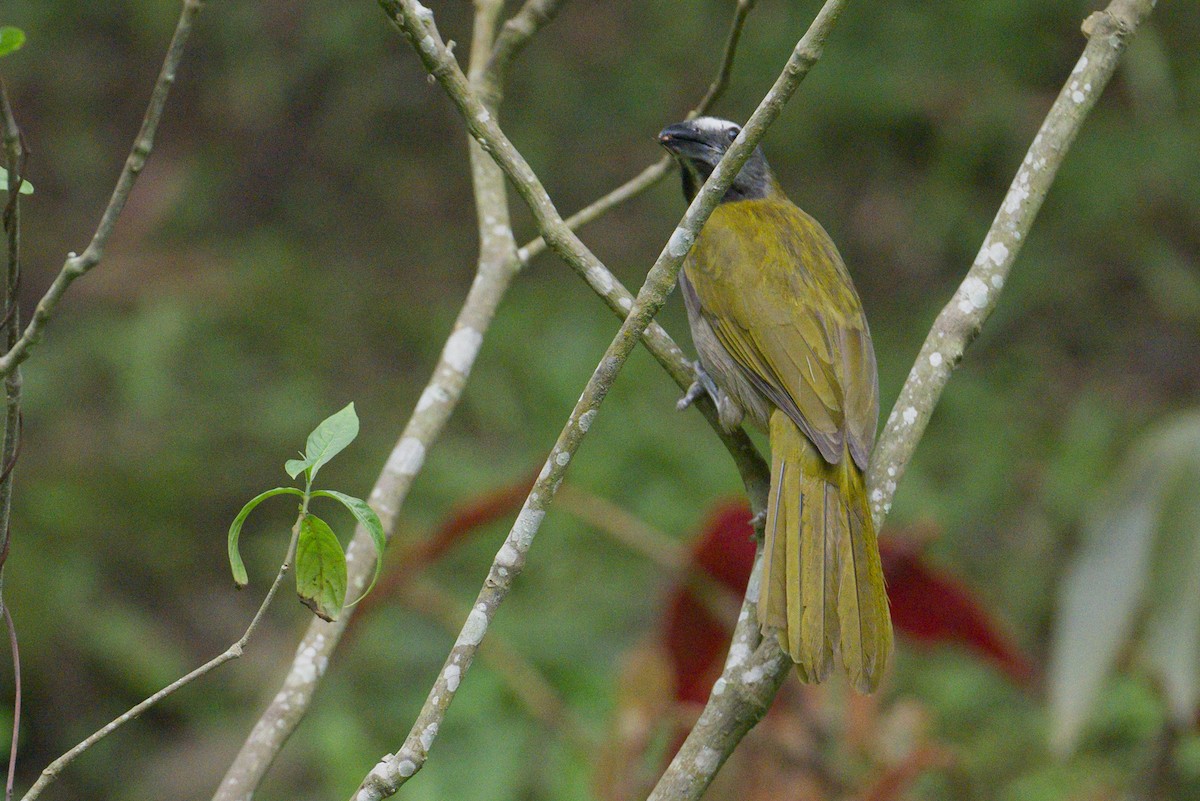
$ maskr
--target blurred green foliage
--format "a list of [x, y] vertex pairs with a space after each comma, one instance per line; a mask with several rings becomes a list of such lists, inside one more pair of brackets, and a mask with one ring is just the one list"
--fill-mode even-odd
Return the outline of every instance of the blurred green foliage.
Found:
[[[326, 411], [355, 399], [364, 425], [360, 445], [326, 468], [328, 483], [364, 496], [414, 404], [471, 278], [476, 245], [462, 130], [449, 104], [372, 2], [211, 2], [196, 29], [152, 156], [101, 267], [74, 287], [25, 371], [25, 431], [5, 592], [21, 636], [26, 687], [20, 783], [105, 721], [237, 639], [260, 597], [230, 588], [223, 535], [242, 502], [278, 474], [278, 457]], [[937, 556], [973, 582], [1034, 654], [1044, 655], [1056, 586], [1077, 531], [1130, 439], [1166, 411], [1194, 404], [1200, 385], [1200, 6], [1164, 2], [1138, 37], [1063, 168], [994, 317], [950, 386], [896, 500], [893, 521], [931, 520], [944, 530]], [[764, 144], [789, 195], [830, 229], [854, 275], [873, 327], [886, 408], [929, 325], [971, 260], [1026, 146], [1083, 45], [1078, 25], [1096, 4], [1015, 0], [925, 3], [850, 4], [819, 63]], [[652, 134], [687, 111], [715, 71], [733, 3], [697, 0], [689, 3], [571, 3], [516, 64], [502, 119], [563, 211], [574, 210], [659, 156]], [[4, 73], [31, 155], [27, 171], [38, 192], [23, 202], [26, 314], [70, 250], [82, 249], [135, 133], [178, 8], [160, 0], [14, 0], [5, 11], [31, 42], [4, 60]], [[524, 475], [539, 463], [618, 323], [571, 273], [546, 255], [519, 277], [488, 335], [465, 398], [405, 504], [402, 537], [425, 530], [455, 503]], [[1141, 766], [1165, 714], [1143, 677], [1125, 676], [1107, 687], [1078, 754], [1063, 763], [1049, 755], [1045, 707], [961, 655], [902, 648], [892, 693], [926, 704], [957, 765], [922, 778], [921, 799], [1075, 799], [1117, 792]], [[659, 570], [562, 514], [551, 513], [518, 585], [493, 628], [548, 676], [585, 725], [600, 733], [612, 714], [616, 659], [655, 625], [665, 581]], [[275, 691], [309, 612], [282, 603], [243, 659], [176, 696], [85, 755], [60, 781], [53, 797], [207, 799], [258, 712]], [[310, 715], [269, 776], [260, 798], [341, 798], [405, 733], [453, 637], [419, 612], [397, 604], [375, 613], [337, 655]], [[683, 537], [717, 497], [739, 491], [732, 465], [698, 416], [673, 412], [676, 390], [640, 351], [616, 384], [568, 478]], [[533, 719], [484, 661], [467, 678], [425, 770], [404, 792], [413, 799], [588, 798], [588, 760]], [[583, 238], [627, 284], [635, 287], [684, 207], [674, 180], [591, 225]], [[716, 112], [740, 120], [752, 110], [819, 4], [763, 0], [750, 18], [731, 89]], [[434, 568], [432, 577], [465, 603], [475, 592], [505, 529], [499, 525]], [[251, 519], [244, 546], [252, 574], [272, 571], [282, 523]], [[1178, 798], [1200, 795], [1200, 740], [1178, 746]], [[470, 5], [434, 3], [441, 31], [467, 47]], [[673, 301], [662, 322], [686, 342], [682, 307]], [[515, 208], [519, 233], [532, 235], [527, 213]]]

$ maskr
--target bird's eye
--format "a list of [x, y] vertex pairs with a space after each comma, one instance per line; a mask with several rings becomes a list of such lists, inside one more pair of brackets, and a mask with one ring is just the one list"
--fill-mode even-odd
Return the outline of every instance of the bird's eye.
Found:
[[735, 127], [730, 127], [726, 133], [728, 141], [731, 143], [735, 140], [740, 131], [741, 130]]

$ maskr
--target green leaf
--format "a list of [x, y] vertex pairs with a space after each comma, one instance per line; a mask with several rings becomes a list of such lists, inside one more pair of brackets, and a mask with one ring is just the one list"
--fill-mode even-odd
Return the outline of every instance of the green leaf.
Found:
[[[8, 183], [8, 171], [4, 167], [0, 167], [0, 191], [7, 191]], [[19, 190], [19, 194], [28, 195], [33, 194], [34, 188], [32, 184], [26, 180], [22, 180]]]
[[293, 479], [302, 471], [309, 470], [308, 477], [310, 481], [315, 478], [318, 470], [351, 443], [357, 436], [359, 429], [359, 423], [354, 407], [354, 403], [349, 404], [320, 423], [308, 436], [304, 458], [299, 460], [290, 460], [285, 465], [285, 469]]
[[7, 55], [19, 49], [25, 44], [26, 38], [25, 34], [21, 29], [10, 26], [4, 26], [0, 28], [0, 57]]
[[1200, 414], [1190, 412], [1159, 424], [1136, 443], [1084, 529], [1082, 549], [1074, 558], [1061, 584], [1048, 678], [1049, 700], [1054, 719], [1054, 746], [1062, 753], [1072, 749], [1119, 655], [1135, 636], [1140, 612], [1151, 610], [1137, 651], [1157, 673], [1175, 715], [1190, 716], [1200, 695], [1200, 603], [1200, 582], [1200, 503], [1195, 488], [1200, 472]]
[[368, 532], [372, 537], [376, 550], [375, 572], [370, 584], [357, 599], [348, 605], [356, 604], [370, 592], [380, 575], [384, 550], [386, 546], [386, 539], [381, 521], [371, 507], [361, 499], [331, 490], [323, 490], [312, 493], [313, 497], [323, 496], [331, 498], [340, 502], [353, 514], [356, 519]]
[[1190, 724], [1200, 699], [1200, 494], [1195, 490], [1200, 484], [1200, 414], [1174, 416], [1171, 424], [1161, 429], [1155, 450], [1163, 476], [1164, 496], [1154, 559], [1151, 566], [1148, 590], [1149, 607], [1139, 653], [1155, 675], [1173, 718], [1184, 725]]
[[306, 460], [302, 459], [291, 459], [285, 462], [285, 470], [290, 477], [294, 479], [309, 466]]
[[247, 573], [239, 552], [238, 542], [243, 524], [250, 512], [265, 499], [282, 494], [293, 494], [303, 497], [303, 493], [299, 489], [288, 487], [281, 487], [264, 492], [249, 501], [242, 509], [235, 518], [229, 529], [228, 540], [229, 559], [235, 583], [239, 588], [245, 586], [248, 582]]
[[306, 515], [302, 522], [296, 556], [296, 574], [297, 592], [301, 601], [319, 617], [330, 622], [336, 620], [344, 604], [347, 585], [347, 570], [344, 552], [339, 541], [326, 523], [313, 515]]

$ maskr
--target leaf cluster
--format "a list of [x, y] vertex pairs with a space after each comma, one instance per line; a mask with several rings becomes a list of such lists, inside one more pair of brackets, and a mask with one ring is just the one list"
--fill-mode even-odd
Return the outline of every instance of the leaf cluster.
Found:
[[278, 487], [261, 493], [246, 503], [231, 524], [228, 536], [229, 559], [235, 583], [240, 588], [248, 584], [248, 576], [239, 549], [240, 532], [247, 517], [263, 500], [279, 495], [293, 495], [302, 498], [293, 532], [297, 595], [317, 616], [328, 621], [336, 620], [345, 604], [347, 585], [347, 569], [344, 549], [331, 528], [325, 521], [308, 511], [310, 500], [320, 497], [337, 501], [370, 533], [376, 548], [376, 568], [372, 583], [354, 604], [369, 592], [379, 575], [386, 541], [381, 521], [366, 502], [356, 497], [333, 490], [312, 490], [312, 484], [320, 469], [349, 445], [359, 434], [359, 421], [352, 402], [320, 423], [308, 436], [305, 449], [299, 458], [285, 462], [285, 470], [292, 479], [304, 475], [304, 490], [294, 487]]

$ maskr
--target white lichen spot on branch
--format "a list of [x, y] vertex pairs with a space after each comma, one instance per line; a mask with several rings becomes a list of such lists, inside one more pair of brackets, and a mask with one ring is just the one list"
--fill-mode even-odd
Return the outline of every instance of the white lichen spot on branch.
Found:
[[460, 373], [467, 373], [474, 361], [483, 341], [483, 336], [481, 332], [469, 326], [464, 326], [455, 331], [448, 339], [443, 351], [442, 357], [445, 363], [452, 369]]
[[526, 507], [518, 516], [511, 531], [509, 541], [515, 544], [518, 550], [522, 552], [528, 549], [546, 514], [544, 510], [531, 509]]
[[461, 676], [461, 669], [458, 665], [452, 664], [444, 669], [444, 674], [447, 690], [452, 693], [456, 692], [458, 688]]
[[694, 241], [694, 235], [681, 226], [676, 228], [669, 239], [666, 250], [669, 255], [676, 258], [681, 258], [686, 255], [691, 248]]
[[413, 436], [408, 436], [401, 439], [389, 458], [385, 468], [388, 472], [402, 476], [413, 476], [420, 470], [424, 462], [426, 453], [425, 445], [417, 438]]
[[461, 631], [455, 647], [466, 646], [477, 646], [482, 640], [488, 628], [488, 617], [484, 612], [475, 607], [470, 613]]
[[[959, 304], [959, 309], [964, 313], [970, 313], [976, 310], [983, 309], [987, 305], [989, 294], [989, 288], [981, 279], [971, 276], [964, 281], [960, 291], [962, 299]], [[1000, 247], [1004, 245], [997, 243]], [[905, 414], [907, 421], [907, 410]]]

